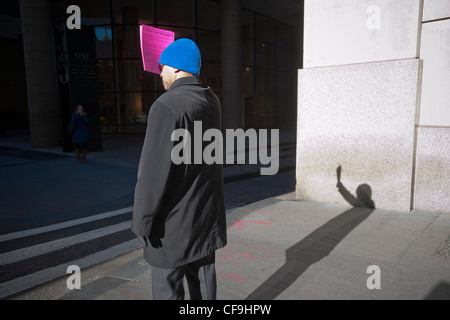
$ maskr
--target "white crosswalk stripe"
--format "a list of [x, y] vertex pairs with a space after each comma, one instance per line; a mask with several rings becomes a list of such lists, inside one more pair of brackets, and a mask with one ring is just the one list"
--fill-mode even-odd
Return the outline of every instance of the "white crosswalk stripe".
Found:
[[130, 228], [130, 222], [125, 222], [98, 229], [77, 235], [59, 239], [41, 244], [28, 247], [5, 253], [0, 255], [0, 264], [8, 264], [47, 253], [53, 251], [65, 248], [75, 244], [81, 243], [87, 241]]
[[62, 229], [86, 223], [100, 220], [123, 214], [132, 211], [134, 207], [125, 208], [92, 216], [78, 219], [56, 224], [54, 224], [43, 227], [22, 231], [17, 232], [8, 234], [0, 235], [0, 242], [3, 242], [16, 239], [43, 233]]
[[71, 265], [75, 265], [79, 266], [81, 270], [114, 258], [120, 255], [138, 248], [139, 244], [139, 240], [131, 240], [113, 247], [108, 250], [96, 253], [81, 259], [80, 259], [49, 268], [11, 280], [6, 282], [0, 283], [0, 299], [4, 298], [56, 279], [62, 277], [67, 276], [67, 267]]
[[[0, 284], [0, 299], [1, 299], [55, 279], [66, 276], [67, 267], [71, 265], [76, 265], [83, 269], [108, 260], [120, 255], [131, 251], [140, 247], [141, 245], [137, 239], [132, 239], [117, 243], [106, 250], [96, 251], [83, 257], [57, 265], [53, 260], [50, 267], [41, 269], [25, 274], [21, 274], [19, 277], [12, 279], [6, 277]], [[25, 263], [27, 259], [35, 259], [39, 260], [41, 256], [76, 245], [80, 245], [100, 238], [109, 236], [113, 237], [114, 234], [122, 231], [129, 230], [132, 222], [128, 220], [111, 225], [103, 226], [100, 224], [99, 228], [78, 234], [50, 240], [46, 242], [28, 246], [0, 254], [0, 267], [3, 274], [8, 273], [8, 267], [21, 266], [21, 262]], [[132, 212], [132, 207], [122, 209], [95, 215], [88, 217], [29, 230], [6, 234], [0, 236], [0, 243], [10, 241], [14, 242], [30, 236], [37, 237], [48, 232], [56, 231], [81, 225], [92, 222], [101, 222], [101, 220], [112, 218]], [[16, 270], [9, 270], [10, 273]]]

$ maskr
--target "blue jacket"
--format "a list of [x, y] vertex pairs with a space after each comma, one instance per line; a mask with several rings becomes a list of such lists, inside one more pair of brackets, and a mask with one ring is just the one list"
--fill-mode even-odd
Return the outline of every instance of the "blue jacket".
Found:
[[87, 125], [88, 121], [88, 117], [89, 116], [85, 115], [81, 117], [77, 115], [72, 115], [72, 121], [74, 125], [73, 137], [72, 142], [75, 143], [87, 143], [88, 138]]

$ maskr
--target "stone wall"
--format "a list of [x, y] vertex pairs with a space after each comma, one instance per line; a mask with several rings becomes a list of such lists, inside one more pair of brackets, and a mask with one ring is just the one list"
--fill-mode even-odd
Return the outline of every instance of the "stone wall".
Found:
[[[341, 203], [348, 203], [349, 193], [357, 199], [357, 189], [361, 186], [369, 187], [371, 199], [378, 208], [408, 212], [414, 209], [450, 212], [450, 84], [450, 19], [449, 1], [422, 0], [364, 0], [355, 2], [351, 0], [305, 0], [304, 69], [299, 70], [298, 114], [297, 183], [297, 199]], [[338, 189], [336, 168], [340, 168], [340, 183]]]

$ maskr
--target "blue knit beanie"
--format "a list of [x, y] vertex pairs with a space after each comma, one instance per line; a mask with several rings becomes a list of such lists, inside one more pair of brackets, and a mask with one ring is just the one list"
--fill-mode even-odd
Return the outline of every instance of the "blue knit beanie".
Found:
[[200, 76], [201, 60], [201, 56], [200, 51], [196, 44], [192, 40], [183, 38], [178, 40], [177, 40], [168, 46], [162, 53], [160, 57], [159, 63], [178, 69], [188, 72], [196, 76]]

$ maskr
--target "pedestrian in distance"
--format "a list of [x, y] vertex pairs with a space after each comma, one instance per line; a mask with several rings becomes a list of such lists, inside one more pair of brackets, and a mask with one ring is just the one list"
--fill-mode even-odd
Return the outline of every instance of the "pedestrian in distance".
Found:
[[72, 140], [77, 157], [78, 163], [86, 163], [86, 162], [88, 135], [87, 125], [88, 121], [88, 116], [84, 110], [82, 105], [76, 106], [72, 115]]
[[[138, 169], [138, 176], [135, 192], [132, 226], [132, 231], [138, 236], [144, 247], [144, 257], [151, 267], [152, 293], [154, 300], [184, 300], [185, 294], [183, 279], [186, 278], [191, 300], [215, 300], [217, 289], [215, 265], [215, 252], [226, 245], [226, 225], [222, 164], [188, 163], [174, 164], [171, 155], [175, 142], [171, 140], [173, 132], [177, 129], [184, 129], [194, 135], [194, 122], [201, 121], [203, 131], [210, 129], [221, 129], [221, 110], [218, 98], [209, 87], [204, 87], [199, 78], [201, 66], [201, 54], [196, 44], [188, 39], [179, 39], [167, 47], [162, 53], [159, 60], [162, 80], [166, 92], [158, 98], [150, 108], [147, 129]], [[197, 151], [193, 149], [192, 154]]]

